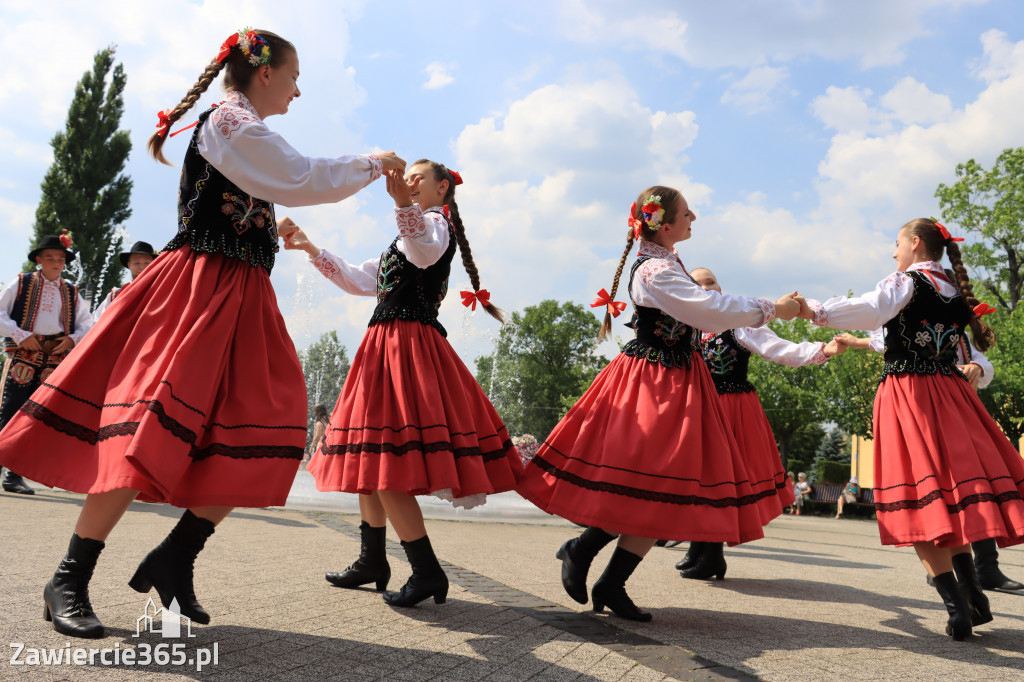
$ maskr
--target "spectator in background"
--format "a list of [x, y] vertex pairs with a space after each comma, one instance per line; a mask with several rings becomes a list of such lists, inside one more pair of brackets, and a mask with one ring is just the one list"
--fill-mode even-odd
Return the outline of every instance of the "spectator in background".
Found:
[[837, 519], [841, 518], [843, 513], [844, 504], [853, 504], [855, 503], [860, 490], [857, 476], [852, 476], [842, 493], [837, 500], [837, 513], [835, 517]]

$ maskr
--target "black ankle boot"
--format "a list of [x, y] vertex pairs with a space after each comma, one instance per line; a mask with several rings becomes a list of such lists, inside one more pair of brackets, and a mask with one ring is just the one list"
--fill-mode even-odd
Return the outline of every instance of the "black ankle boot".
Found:
[[972, 627], [993, 621], [988, 598], [984, 593], [977, 574], [973, 557], [970, 551], [955, 555], [952, 559], [953, 568], [958, 581], [967, 597], [970, 609], [970, 618]]
[[579, 603], [584, 604], [588, 601], [586, 581], [591, 564], [596, 555], [615, 537], [598, 528], [588, 527], [581, 535], [565, 542], [556, 553], [556, 557], [563, 562], [561, 574], [562, 585], [569, 596]]
[[436, 605], [445, 603], [449, 584], [447, 577], [437, 560], [427, 535], [419, 539], [411, 542], [401, 541], [412, 567], [412, 575], [399, 592], [387, 592], [383, 598], [389, 605], [404, 607], [413, 606], [432, 596]]
[[34, 490], [26, 484], [23, 478], [9, 469], [4, 472], [0, 486], [6, 491], [21, 494], [30, 495], [34, 495]]
[[1015, 591], [1024, 590], [1024, 584], [1009, 578], [999, 569], [997, 544], [994, 538], [971, 543], [975, 558], [975, 564], [981, 587], [986, 590]]
[[342, 572], [330, 572], [325, 575], [326, 580], [337, 587], [352, 588], [375, 582], [377, 591], [384, 591], [390, 579], [391, 571], [386, 555], [385, 546], [385, 539], [386, 527], [373, 527], [363, 520], [360, 525], [361, 545], [359, 558]]
[[946, 628], [946, 634], [952, 637], [957, 641], [961, 641], [971, 634], [971, 624], [969, 600], [959, 584], [953, 571], [934, 576], [935, 588], [941, 597], [949, 615]]
[[44, 588], [44, 619], [52, 622], [54, 629], [58, 632], [69, 636], [85, 638], [100, 638], [104, 636], [104, 627], [96, 616], [90, 604], [88, 586], [100, 553], [105, 546], [104, 542], [86, 538], [73, 534], [66, 554], [53, 576]]
[[709, 543], [697, 542], [690, 542], [688, 548], [687, 552], [684, 558], [675, 564], [675, 568], [681, 571], [686, 570], [694, 566], [697, 562], [704, 548]]
[[129, 583], [130, 587], [139, 592], [145, 593], [155, 586], [163, 606], [167, 608], [175, 598], [182, 616], [189, 617], [193, 623], [209, 624], [210, 616], [197, 601], [194, 591], [193, 580], [194, 561], [210, 536], [214, 533], [215, 527], [211, 521], [195, 516], [190, 510], [186, 510], [182, 517], [166, 538], [143, 559]]
[[606, 604], [617, 616], [631, 620], [644, 622], [652, 620], [652, 614], [639, 610], [625, 591], [625, 583], [642, 560], [641, 557], [617, 546], [605, 570], [593, 587], [592, 598], [595, 612], [601, 612]]
[[723, 554], [724, 543], [703, 543], [704, 547], [696, 563], [688, 569], [681, 571], [680, 575], [684, 578], [706, 580], [713, 576], [719, 580], [724, 579], [727, 568], [727, 564]]

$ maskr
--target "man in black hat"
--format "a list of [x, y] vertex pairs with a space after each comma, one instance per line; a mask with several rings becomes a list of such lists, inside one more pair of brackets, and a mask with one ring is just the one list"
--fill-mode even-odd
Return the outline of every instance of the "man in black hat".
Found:
[[[136, 279], [148, 265], [154, 261], [158, 254], [148, 242], [137, 241], [128, 252], [120, 252], [119, 257], [122, 265], [131, 272], [132, 280]], [[120, 294], [124, 287], [115, 287], [108, 294], [94, 312], [93, 317], [94, 323], [98, 321], [112, 301]]]
[[[71, 235], [65, 229], [61, 235], [46, 235], [28, 255], [29, 260], [37, 264], [36, 272], [20, 274], [0, 291], [0, 334], [3, 338], [3, 350], [7, 355], [0, 392], [0, 429], [6, 424], [93, 324], [87, 305], [78, 292], [78, 287], [59, 277], [66, 264], [76, 259], [71, 247]], [[6, 491], [29, 495], [35, 493], [19, 475], [7, 469], [0, 485]]]

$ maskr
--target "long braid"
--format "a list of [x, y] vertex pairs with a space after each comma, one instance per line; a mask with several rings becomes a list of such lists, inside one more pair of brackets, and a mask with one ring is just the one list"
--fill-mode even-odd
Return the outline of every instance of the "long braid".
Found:
[[[468, 275], [474, 292], [480, 290], [480, 282], [478, 270], [475, 265], [470, 247], [461, 218], [457, 204], [453, 195], [447, 204], [463, 264]], [[489, 302], [483, 306], [487, 313], [500, 322], [504, 324], [504, 312]], [[454, 182], [452, 178], [450, 187], [454, 188]]]
[[174, 165], [167, 161], [162, 152], [162, 147], [164, 143], [172, 125], [183, 117], [195, 104], [206, 91], [209, 86], [225, 67], [226, 63], [213, 60], [206, 68], [195, 84], [176, 107], [172, 110], [167, 119], [167, 128], [162, 131], [158, 131], [149, 138], [147, 146], [150, 153], [158, 161], [167, 165]]
[[[626, 247], [620, 259], [613, 281], [612, 287], [609, 298], [612, 300], [615, 298], [624, 266], [634, 244], [634, 233], [632, 228], [628, 229]], [[610, 311], [606, 311], [605, 317], [598, 335], [598, 340], [601, 341], [605, 340], [611, 332], [612, 322], [612, 316]]]
[[[972, 285], [965, 267], [962, 262], [960, 249], [956, 242], [950, 241], [946, 245], [946, 253], [954, 272], [956, 286], [966, 302], [972, 309], [980, 303], [973, 293]], [[970, 324], [974, 345], [983, 353], [996, 344], [996, 338], [994, 332], [980, 317], [975, 316], [971, 319]]]

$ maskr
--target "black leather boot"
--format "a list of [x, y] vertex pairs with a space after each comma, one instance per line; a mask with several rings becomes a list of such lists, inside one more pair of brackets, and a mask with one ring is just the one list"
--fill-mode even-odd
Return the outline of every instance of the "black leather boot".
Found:
[[104, 628], [92, 609], [88, 592], [88, 586], [100, 553], [105, 546], [104, 542], [86, 538], [73, 534], [67, 552], [53, 576], [44, 588], [44, 619], [52, 622], [54, 629], [58, 632], [69, 636], [85, 638], [100, 638], [104, 636]]
[[969, 601], [957, 580], [953, 571], [934, 576], [933, 580], [936, 589], [941, 597], [949, 615], [946, 628], [946, 634], [954, 638], [954, 640], [961, 641], [972, 634]]
[[675, 568], [681, 571], [689, 569], [696, 564], [704, 548], [708, 543], [690, 541], [687, 552], [684, 558], [675, 564]]
[[401, 541], [412, 567], [412, 574], [400, 591], [385, 593], [383, 598], [389, 605], [404, 607], [413, 606], [432, 596], [436, 605], [445, 603], [449, 584], [447, 577], [437, 560], [427, 535], [419, 539], [411, 542]]
[[724, 555], [724, 543], [705, 543], [697, 562], [689, 568], [679, 573], [683, 578], [705, 580], [713, 576], [719, 580], [723, 580], [727, 569], [727, 565]]
[[210, 616], [197, 601], [194, 591], [193, 580], [194, 561], [210, 536], [214, 533], [215, 527], [211, 521], [195, 516], [190, 510], [186, 510], [182, 517], [166, 538], [143, 559], [129, 583], [130, 587], [139, 592], [145, 593], [155, 586], [163, 606], [167, 608], [175, 598], [182, 616], [186, 616], [196, 623], [205, 624], [210, 623]]
[[556, 557], [563, 562], [561, 574], [562, 585], [569, 596], [579, 603], [584, 604], [588, 602], [588, 596], [586, 582], [589, 570], [593, 560], [600, 551], [616, 537], [598, 528], [588, 527], [581, 535], [565, 542], [556, 553]]
[[361, 538], [360, 554], [356, 561], [341, 572], [330, 572], [325, 575], [326, 580], [337, 587], [348, 588], [355, 588], [372, 582], [376, 584], [377, 591], [384, 591], [390, 579], [391, 571], [386, 555], [385, 546], [386, 526], [380, 527], [373, 527], [363, 520], [359, 526]]
[[643, 558], [617, 546], [605, 570], [593, 587], [592, 596], [594, 611], [601, 612], [606, 604], [617, 616], [631, 620], [644, 622], [652, 620], [652, 614], [639, 610], [627, 594], [625, 588], [625, 583], [640, 563]]
[[954, 555], [952, 559], [953, 568], [958, 582], [968, 599], [972, 627], [993, 621], [988, 598], [984, 593], [975, 568], [975, 564], [972, 554], [968, 552]]
[[9, 469], [5, 469], [0, 487], [7, 492], [29, 495], [33, 495], [35, 491], [27, 485], [22, 477]]
[[983, 589], [988, 590], [1015, 591], [1024, 590], [1024, 584], [1013, 580], [1004, 575], [999, 567], [997, 544], [995, 539], [985, 539], [971, 544], [975, 559], [975, 563], [979, 580]]

